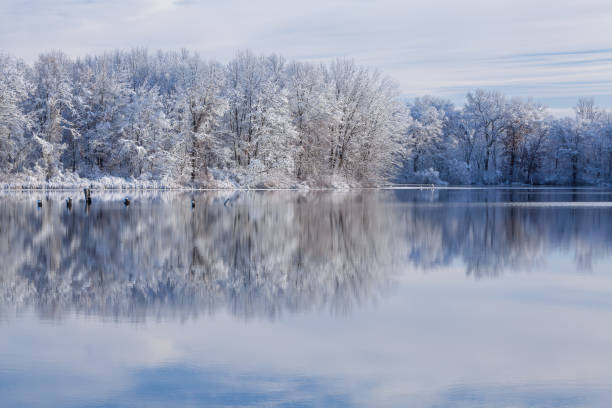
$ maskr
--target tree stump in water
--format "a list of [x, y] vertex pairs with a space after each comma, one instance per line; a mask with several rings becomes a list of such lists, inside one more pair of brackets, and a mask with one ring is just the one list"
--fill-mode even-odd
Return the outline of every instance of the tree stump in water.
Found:
[[89, 188], [84, 188], [83, 190], [84, 192], [86, 204], [89, 205], [91, 204], [91, 189]]

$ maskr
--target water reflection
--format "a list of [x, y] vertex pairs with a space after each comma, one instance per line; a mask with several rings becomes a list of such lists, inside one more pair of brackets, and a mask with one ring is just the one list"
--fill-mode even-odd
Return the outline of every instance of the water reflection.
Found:
[[197, 206], [192, 210], [188, 194], [154, 194], [133, 197], [133, 203], [128, 209], [113, 194], [101, 197], [87, 210], [82, 202], [68, 212], [59, 196], [46, 200], [41, 210], [31, 206], [27, 197], [5, 197], [0, 204], [0, 222], [3, 226], [0, 256], [8, 260], [1, 269], [3, 300], [7, 303], [22, 306], [34, 305], [43, 313], [53, 316], [73, 307], [81, 312], [138, 318], [147, 314], [179, 313], [184, 317], [225, 307], [238, 316], [266, 315], [272, 317], [285, 310], [291, 312], [325, 307], [336, 313], [344, 313], [354, 305], [370, 298], [387, 282], [387, 274], [399, 248], [393, 217], [377, 208], [382, 204], [372, 195], [360, 195], [239, 193], [228, 197], [222, 194], [201, 194], [196, 197]]
[[[596, 269], [598, 261], [608, 257], [612, 248], [612, 196], [607, 190], [520, 189], [438, 190], [398, 190], [339, 193], [326, 192], [150, 193], [134, 194], [129, 208], [123, 206], [123, 194], [97, 194], [91, 207], [76, 199], [71, 211], [65, 207], [66, 192], [49, 194], [38, 209], [35, 194], [7, 194], [0, 196], [0, 283], [2, 310], [35, 308], [42, 317], [58, 318], [68, 311], [141, 320], [148, 315], [185, 318], [224, 309], [241, 318], [325, 309], [337, 314], [348, 314], [353, 307], [379, 298], [399, 275], [458, 265], [471, 277], [494, 277], [508, 271], [527, 271], [540, 268], [556, 257], [572, 257], [571, 273]], [[197, 201], [192, 210], [191, 198]]]
[[465, 267], [466, 273], [477, 277], [498, 275], [506, 271], [523, 271], [544, 266], [548, 260], [560, 253], [573, 256], [573, 271], [580, 272], [592, 270], [595, 262], [609, 256], [612, 246], [612, 195], [609, 190], [521, 189], [471, 189], [465, 190], [438, 190], [428, 193], [399, 190], [396, 196], [400, 202], [411, 204], [403, 208], [410, 261], [424, 270], [458, 261]]

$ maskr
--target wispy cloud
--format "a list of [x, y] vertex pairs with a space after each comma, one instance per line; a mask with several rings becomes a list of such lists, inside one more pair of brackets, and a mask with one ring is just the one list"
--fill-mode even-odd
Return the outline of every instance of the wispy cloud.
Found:
[[72, 55], [99, 52], [114, 48], [148, 47], [152, 49], [191, 48], [208, 57], [227, 60], [239, 49], [251, 48], [258, 52], [278, 52], [290, 58], [324, 61], [338, 57], [349, 57], [378, 68], [394, 77], [406, 96], [431, 93], [462, 101], [464, 91], [480, 86], [502, 89], [512, 94], [530, 95], [557, 107], [582, 95], [594, 95], [597, 101], [612, 106], [612, 51], [609, 40], [612, 34], [612, 3], [607, 0], [545, 0], [483, 1], [479, 0], [414, 2], [395, 0], [313, 0], [304, 2], [228, 0], [224, 2], [205, 0], [5, 0], [0, 5], [0, 48], [32, 61], [40, 51], [60, 48]]

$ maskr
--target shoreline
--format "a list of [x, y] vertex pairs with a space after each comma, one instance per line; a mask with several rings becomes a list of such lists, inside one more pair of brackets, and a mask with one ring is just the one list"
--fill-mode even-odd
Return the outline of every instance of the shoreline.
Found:
[[83, 188], [90, 188], [94, 191], [105, 192], [118, 192], [123, 191], [146, 192], [231, 192], [238, 191], [242, 192], [251, 191], [287, 191], [304, 192], [327, 191], [342, 192], [364, 190], [419, 190], [424, 191], [447, 190], [493, 190], [497, 189], [512, 190], [534, 189], [541, 190], [563, 190], [570, 189], [575, 190], [594, 189], [609, 190], [612, 186], [604, 185], [583, 185], [579, 186], [563, 185], [505, 185], [501, 184], [493, 185], [453, 185], [385, 184], [387, 185], [367, 186], [327, 187], [224, 187], [197, 188], [193, 187], [169, 187], [165, 186], [157, 187], [131, 186], [102, 187], [94, 185], [90, 187], [86, 185], [63, 187], [20, 187], [4, 186], [0, 187], [0, 193], [17, 192], [52, 192], [75, 191], [82, 192]]

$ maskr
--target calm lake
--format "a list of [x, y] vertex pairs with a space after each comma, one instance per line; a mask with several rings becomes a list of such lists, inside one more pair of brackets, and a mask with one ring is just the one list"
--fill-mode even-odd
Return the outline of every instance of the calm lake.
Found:
[[[501, 188], [497, 189], [405, 189], [322, 192], [275, 191], [130, 193], [130, 207], [123, 205], [124, 193], [95, 193], [88, 208], [79, 192], [0, 193], [0, 407], [152, 407], [181, 406], [351, 407], [609, 407], [612, 400], [612, 191], [603, 189]], [[70, 211], [64, 200], [70, 195], [74, 200]]]

